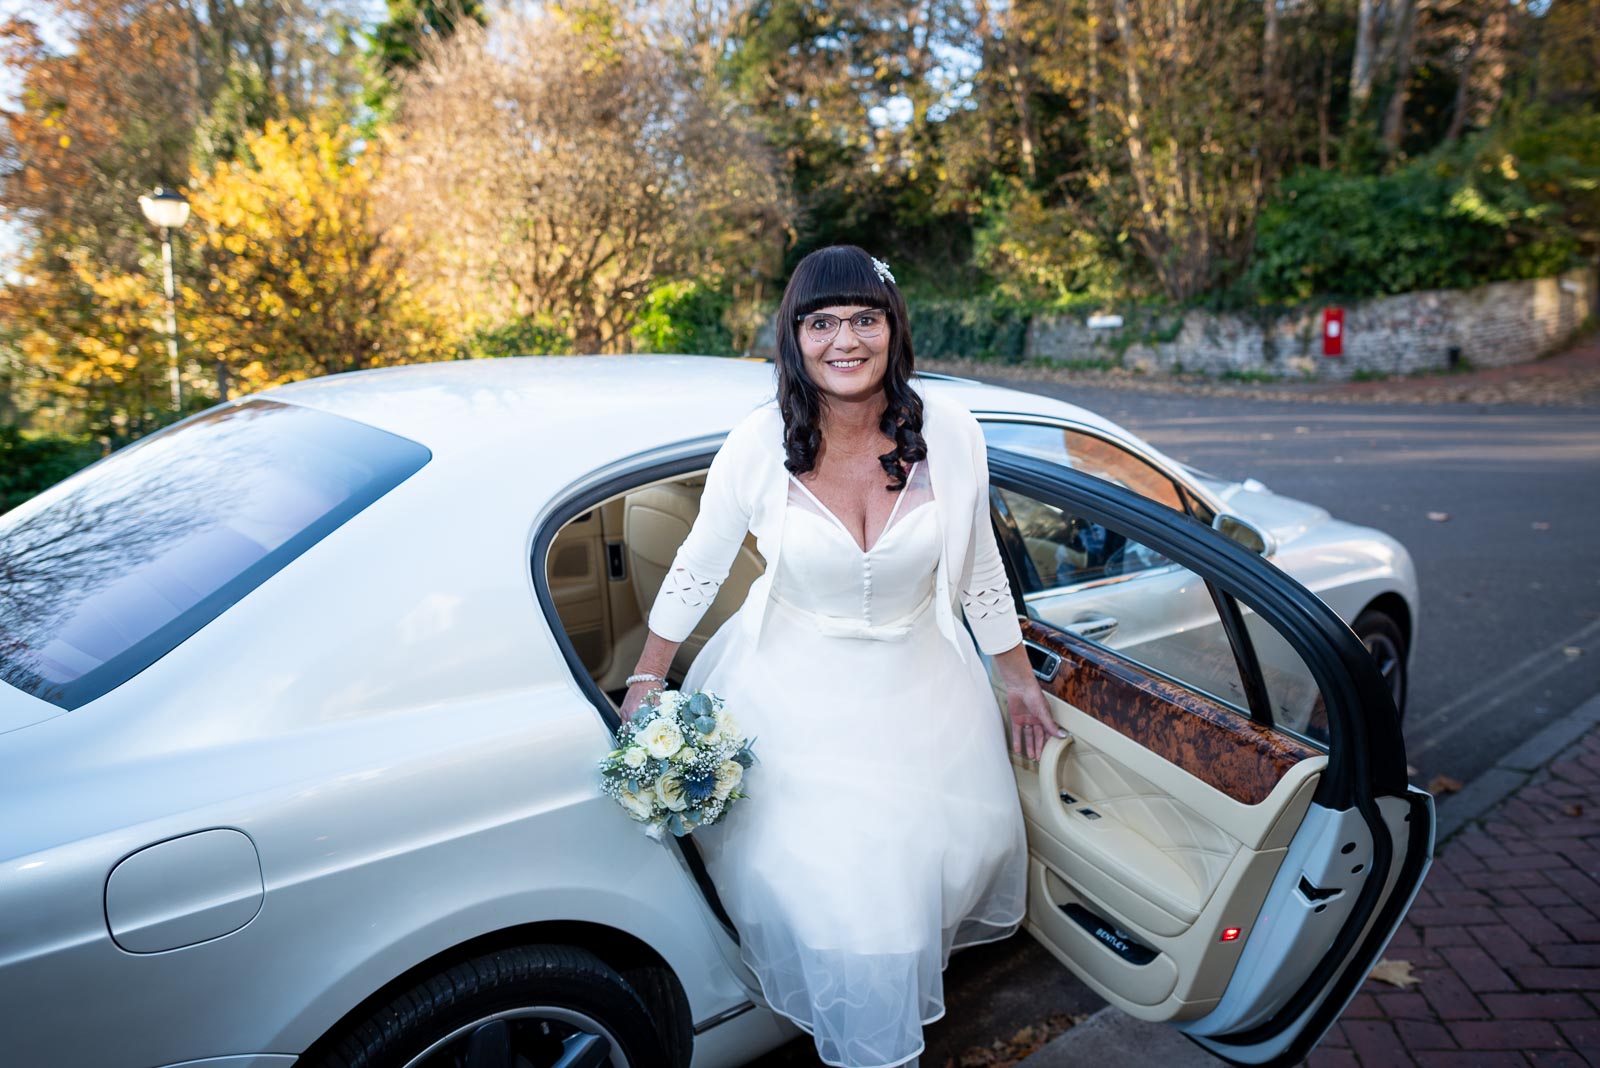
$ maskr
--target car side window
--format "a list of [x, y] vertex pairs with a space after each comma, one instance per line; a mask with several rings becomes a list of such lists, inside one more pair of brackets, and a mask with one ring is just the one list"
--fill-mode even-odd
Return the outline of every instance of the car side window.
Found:
[[1084, 431], [1032, 423], [984, 421], [982, 426], [987, 444], [1014, 452], [1036, 456], [1128, 489], [1180, 512], [1185, 512], [1183, 496], [1173, 480], [1144, 459], [1111, 441]]
[[997, 488], [1001, 513], [1007, 516], [1032, 568], [1024, 568], [1024, 593], [1071, 587], [1111, 578], [1124, 577], [1171, 564], [1166, 557], [1099, 524], [1014, 491]]
[[[1056, 505], [1001, 485], [990, 486], [1000, 544], [1013, 560], [1030, 618], [1074, 634], [1200, 693], [1207, 694], [1247, 716], [1252, 713], [1252, 698], [1237, 650], [1210, 586], [1201, 576], [1127, 535]], [[1239, 606], [1254, 662], [1258, 715], [1314, 742], [1327, 743], [1327, 723], [1320, 692], [1304, 661], [1287, 641], [1247, 607]]]

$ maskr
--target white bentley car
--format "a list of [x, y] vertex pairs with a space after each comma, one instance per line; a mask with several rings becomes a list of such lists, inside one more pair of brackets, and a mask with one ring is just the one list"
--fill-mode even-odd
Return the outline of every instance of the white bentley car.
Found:
[[[111, 455], [0, 518], [0, 1061], [30, 1068], [728, 1066], [743, 1064], [798, 1033], [763, 1003], [692, 838], [653, 842], [598, 790], [597, 772], [663, 571], [695, 519], [703, 476], [726, 430], [774, 391], [770, 364], [696, 356], [473, 360], [370, 371], [302, 382], [216, 406]], [[1108, 1002], [1240, 1064], [1292, 1064], [1340, 1014], [1402, 918], [1430, 862], [1433, 814], [1429, 796], [1408, 787], [1398, 711], [1417, 623], [1414, 568], [1397, 542], [1306, 505], [1189, 470], [1089, 411], [1036, 395], [925, 375], [921, 387], [974, 410], [989, 436], [992, 514], [1032, 662], [1067, 738], [1053, 739], [1038, 762], [1011, 757], [1030, 850], [1028, 933]], [[673, 668], [673, 682], [764, 567], [750, 542]], [[746, 782], [759, 804], [760, 764]]]

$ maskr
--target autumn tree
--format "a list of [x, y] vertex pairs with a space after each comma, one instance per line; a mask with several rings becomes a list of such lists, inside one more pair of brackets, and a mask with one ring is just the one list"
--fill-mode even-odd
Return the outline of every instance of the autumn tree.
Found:
[[612, 4], [592, 3], [538, 10], [503, 9], [484, 27], [464, 25], [403, 80], [393, 180], [388, 187], [392, 212], [423, 239], [413, 262], [417, 276], [442, 293], [459, 323], [485, 329], [510, 319], [552, 325], [571, 338], [577, 351], [612, 351], [629, 346], [629, 327], [652, 286], [684, 278], [717, 282], [770, 270], [786, 211], [772, 159], [734, 113], [711, 108], [677, 60]]
[[359, 144], [351, 128], [319, 120], [291, 120], [275, 122], [244, 140], [242, 158], [195, 177], [192, 199], [202, 263], [190, 308], [191, 331], [208, 363], [222, 360], [245, 390], [260, 388], [285, 380], [435, 358], [451, 351], [452, 333], [425, 311], [401, 262], [405, 234], [382, 222], [373, 196], [386, 160], [381, 143]]
[[192, 77], [190, 24], [178, 10], [167, 4], [108, 0], [67, 0], [55, 8], [55, 17], [76, 28], [72, 49], [60, 53], [48, 46], [37, 24], [20, 17], [0, 25], [0, 55], [19, 82], [16, 105], [0, 113], [0, 212], [25, 242], [31, 258], [27, 270], [37, 274], [62, 266], [68, 249], [87, 248], [100, 262], [125, 270], [137, 267], [148, 242], [136, 198], [157, 185], [179, 185], [187, 175], [192, 131], [203, 106]]
[[801, 228], [791, 259], [820, 244], [852, 240], [892, 256], [911, 255], [907, 270], [945, 279], [964, 272], [968, 251], [965, 237], [977, 198], [947, 182], [946, 153], [950, 146], [951, 118], [970, 105], [969, 93], [978, 57], [973, 47], [973, 7], [962, 0], [847, 0], [822, 5], [803, 0], [752, 0], [737, 23], [741, 34], [724, 47], [721, 68], [731, 92], [758, 116], [763, 134], [783, 158], [798, 202]]

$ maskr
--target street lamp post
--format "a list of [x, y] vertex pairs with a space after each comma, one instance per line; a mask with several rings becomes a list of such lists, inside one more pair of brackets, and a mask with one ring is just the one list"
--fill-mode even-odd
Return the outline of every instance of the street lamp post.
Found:
[[165, 294], [167, 303], [166, 323], [170, 361], [172, 405], [174, 412], [181, 411], [181, 393], [172, 242], [171, 231], [184, 225], [190, 213], [190, 205], [180, 192], [158, 187], [152, 195], [141, 196], [139, 202], [146, 219], [161, 229], [162, 237]]

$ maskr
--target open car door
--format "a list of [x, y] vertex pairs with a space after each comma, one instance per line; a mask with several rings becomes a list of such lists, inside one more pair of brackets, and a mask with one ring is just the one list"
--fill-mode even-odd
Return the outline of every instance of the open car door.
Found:
[[[1431, 860], [1434, 818], [1431, 796], [1408, 786], [1399, 717], [1375, 662], [1348, 626], [1313, 594], [1260, 556], [1195, 519], [1125, 489], [1034, 456], [989, 448], [993, 514], [1032, 661], [1053, 713], [1070, 736], [1050, 740], [1037, 763], [1012, 754], [1030, 844], [1028, 931], [1107, 1001], [1137, 1018], [1170, 1024], [1218, 1056], [1239, 1064], [1290, 1064], [1302, 1059], [1343, 1011], [1403, 918]], [[1094, 574], [1081, 582], [1066, 561], [1095, 563]], [[1138, 626], [1112, 623], [1138, 613]]]

